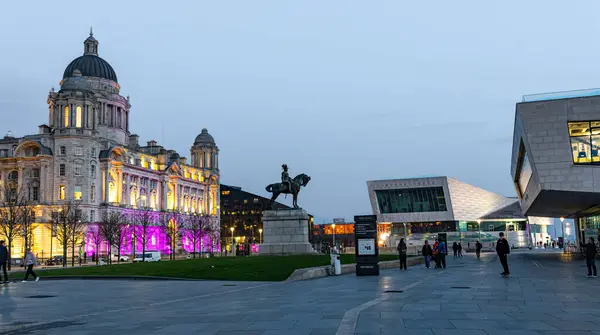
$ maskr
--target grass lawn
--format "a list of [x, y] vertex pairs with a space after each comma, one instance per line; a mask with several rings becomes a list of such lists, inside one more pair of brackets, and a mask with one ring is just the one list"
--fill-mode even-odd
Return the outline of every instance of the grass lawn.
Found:
[[[328, 255], [296, 255], [292, 256], [263, 256], [241, 257], [221, 257], [148, 263], [123, 264], [108, 266], [96, 266], [46, 270], [37, 272], [41, 277], [74, 276], [149, 276], [194, 279], [226, 280], [241, 281], [281, 281], [287, 279], [295, 269], [328, 265], [330, 261]], [[346, 264], [355, 263], [355, 255], [341, 255], [341, 263]], [[396, 255], [380, 255], [381, 261], [398, 259]], [[21, 279], [24, 273], [11, 274], [11, 279]]]

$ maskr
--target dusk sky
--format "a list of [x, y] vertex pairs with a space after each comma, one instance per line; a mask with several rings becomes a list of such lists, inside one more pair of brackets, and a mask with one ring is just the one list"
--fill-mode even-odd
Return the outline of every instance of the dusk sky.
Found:
[[[58, 89], [66, 65], [81, 54], [91, 25], [99, 43], [99, 55], [115, 68], [123, 96], [131, 96], [131, 131], [138, 134], [142, 143], [153, 139], [189, 158], [190, 147], [202, 128], [207, 128], [219, 145], [222, 182], [267, 197], [266, 185], [280, 180], [281, 164], [288, 163], [291, 176], [304, 172], [313, 178], [300, 195], [299, 204], [321, 221], [371, 212], [366, 180], [446, 175], [506, 196], [516, 196], [509, 172], [515, 106], [523, 94], [600, 87], [599, 1], [505, 1], [493, 3], [481, 1], [252, 1], [111, 1], [93, 2], [70, 1], [48, 2], [11, 1], [3, 3], [0, 13], [0, 137], [11, 130], [17, 137], [37, 132], [37, 126], [48, 122], [46, 98], [51, 87]], [[291, 196], [281, 201], [291, 205]]]

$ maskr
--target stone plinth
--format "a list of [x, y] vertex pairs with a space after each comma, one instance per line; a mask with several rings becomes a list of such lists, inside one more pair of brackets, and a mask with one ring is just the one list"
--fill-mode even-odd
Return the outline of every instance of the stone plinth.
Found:
[[281, 255], [298, 254], [315, 253], [309, 241], [308, 237], [309, 215], [304, 209], [283, 209], [281, 210], [271, 210], [263, 212], [263, 233], [264, 243], [260, 245], [260, 255]]

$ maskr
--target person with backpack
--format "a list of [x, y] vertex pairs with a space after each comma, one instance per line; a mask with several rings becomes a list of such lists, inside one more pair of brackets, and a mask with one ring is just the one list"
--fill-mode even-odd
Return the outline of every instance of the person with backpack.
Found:
[[407, 247], [403, 237], [398, 244], [397, 249], [399, 253], [400, 269], [401, 270], [407, 270]]
[[502, 276], [506, 277], [510, 275], [507, 259], [508, 254], [510, 254], [510, 249], [508, 241], [505, 239], [504, 232], [500, 232], [499, 234], [499, 238], [496, 244], [496, 250], [501, 263], [503, 267], [503, 269]]
[[587, 278], [588, 277], [597, 277], [597, 271], [595, 263], [595, 259], [597, 252], [597, 248], [593, 237], [590, 237], [588, 242], [585, 247], [586, 263], [588, 270]]
[[446, 243], [442, 240], [440, 240], [440, 241], [437, 248], [438, 252], [438, 257], [440, 265], [440, 267], [446, 268], [446, 261], [445, 256], [446, 258], [447, 250]]
[[433, 257], [433, 252], [432, 248], [429, 244], [427, 240], [426, 239], [422, 248], [422, 254], [425, 260], [425, 262], [426, 268], [430, 268], [430, 263], [432, 255]]

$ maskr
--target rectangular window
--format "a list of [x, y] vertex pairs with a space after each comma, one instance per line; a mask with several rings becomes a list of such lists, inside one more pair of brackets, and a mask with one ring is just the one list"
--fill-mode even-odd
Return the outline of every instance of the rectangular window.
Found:
[[74, 188], [74, 192], [73, 194], [74, 200], [81, 200], [82, 198], [82, 194], [81, 187], [80, 185], [76, 185]]
[[91, 157], [93, 158], [97, 158], [95, 157], [96, 155], [96, 148], [91, 148]]
[[600, 156], [597, 154], [600, 146], [600, 121], [587, 121], [585, 122], [569, 122], [568, 124], [571, 148], [573, 159], [574, 164], [600, 164]]
[[92, 183], [90, 189], [90, 201], [94, 201], [95, 199], [95, 185], [96, 184]]
[[32, 200], [35, 201], [39, 201], [39, 188], [37, 187], [33, 187], [32, 190]]
[[74, 169], [75, 175], [76, 176], [81, 176], [82, 174], [82, 164], [80, 163], [75, 163]]
[[60, 200], [64, 200], [65, 198], [65, 187], [64, 185], [60, 185], [59, 188], [59, 198]]
[[375, 190], [379, 209], [382, 214], [395, 213], [426, 212], [447, 211], [444, 193], [442, 187], [424, 187], [426, 188], [403, 189], [381, 190]]
[[95, 210], [90, 210], [90, 222], [94, 222], [95, 220]]
[[69, 107], [67, 105], [64, 110], [64, 127], [69, 127], [69, 119], [70, 115], [69, 111]]
[[81, 128], [83, 123], [82, 107], [81, 106], [77, 106], [76, 109], [75, 121], [76, 125], [77, 128]]
[[61, 157], [62, 156], [66, 155], [66, 147], [64, 146], [61, 146], [59, 149]]
[[75, 155], [78, 156], [83, 156], [83, 147], [79, 146], [76, 146], [75, 149]]
[[90, 174], [91, 178], [95, 178], [96, 176], [96, 167], [95, 165], [91, 165], [90, 168]]
[[66, 174], [66, 168], [65, 164], [60, 164], [59, 167], [59, 175], [61, 176], [65, 176]]

